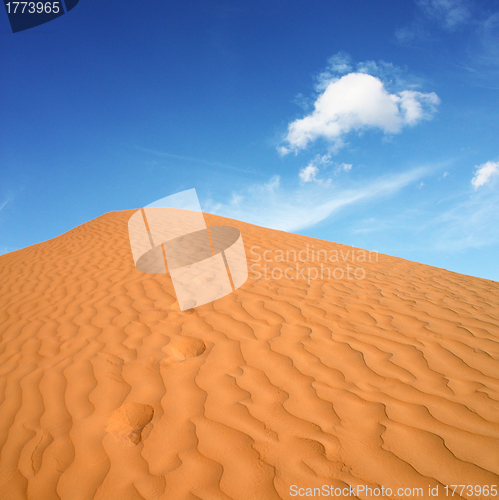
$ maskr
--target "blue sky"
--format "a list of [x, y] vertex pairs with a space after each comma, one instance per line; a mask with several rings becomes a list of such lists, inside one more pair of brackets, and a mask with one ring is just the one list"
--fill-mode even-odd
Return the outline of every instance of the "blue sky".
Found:
[[353, 2], [285, 0], [153, 2], [141, 3], [82, 0], [71, 12], [49, 23], [12, 35], [6, 13], [0, 13], [0, 254], [53, 238], [108, 211], [139, 208], [165, 196], [195, 187], [204, 210], [244, 221], [368, 249], [488, 279], [499, 280], [499, 149], [498, 142], [499, 64], [499, 1], [445, 0], [357, 0]]

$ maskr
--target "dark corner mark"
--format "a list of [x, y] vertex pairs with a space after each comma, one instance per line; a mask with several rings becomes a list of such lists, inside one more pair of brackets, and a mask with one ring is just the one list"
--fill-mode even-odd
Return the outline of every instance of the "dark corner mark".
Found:
[[73, 9], [78, 4], [79, 0], [44, 0], [34, 1], [28, 0], [24, 1], [12, 0], [3, 0], [6, 11], [8, 16], [12, 31], [14, 33], [32, 28], [48, 22], [61, 16]]

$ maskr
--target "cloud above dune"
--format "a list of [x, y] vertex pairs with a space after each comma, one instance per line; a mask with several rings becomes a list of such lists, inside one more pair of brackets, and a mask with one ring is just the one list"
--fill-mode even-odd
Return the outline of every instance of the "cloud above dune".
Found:
[[330, 178], [326, 179], [320, 178], [318, 177], [321, 169], [323, 169], [333, 163], [330, 154], [324, 155], [317, 155], [309, 162], [307, 166], [301, 169], [299, 173], [299, 177], [301, 184], [305, 183], [314, 182], [318, 184], [326, 187], [330, 185], [332, 181]]
[[[499, 234], [497, 230], [499, 226], [499, 195], [495, 189], [486, 190], [481, 189], [470, 193], [463, 192], [456, 203], [451, 204], [448, 208], [433, 218], [427, 231], [434, 236], [429, 244], [434, 245], [435, 249], [446, 252], [453, 252], [480, 248], [499, 243]], [[494, 175], [498, 173], [496, 169]]]
[[419, 180], [429, 172], [428, 167], [421, 167], [409, 171], [385, 176], [360, 183], [343, 184], [341, 187], [332, 185], [328, 181], [317, 182], [318, 169], [309, 169], [304, 176], [310, 180], [294, 186], [284, 185], [279, 182], [279, 177], [275, 176], [268, 183], [254, 184], [236, 193], [231, 193], [226, 201], [202, 200], [202, 206], [206, 212], [239, 220], [270, 228], [293, 232], [310, 227], [326, 219], [346, 207], [354, 204], [382, 198], [392, 195], [408, 185]]
[[482, 165], [474, 167], [476, 168], [475, 174], [471, 182], [475, 189], [475, 190], [491, 181], [491, 179], [499, 174], [499, 162], [495, 162], [489, 161]]
[[[354, 223], [355, 234], [378, 233], [378, 238], [390, 240], [395, 232], [399, 235], [407, 234], [404, 243], [411, 249], [425, 252], [431, 250], [450, 254], [499, 244], [499, 192], [495, 189], [477, 189], [499, 178], [499, 162], [490, 161], [477, 167], [472, 182], [475, 190], [464, 187], [448, 196], [441, 196], [440, 190], [433, 193], [429, 189], [424, 201], [422, 198], [417, 207], [407, 206], [399, 209], [389, 217], [379, 217], [375, 215]], [[449, 172], [445, 171], [439, 180], [449, 177]], [[445, 162], [435, 169], [435, 172], [444, 168]], [[426, 184], [430, 188], [433, 183], [429, 177]]]
[[[277, 148], [281, 155], [305, 149], [312, 143], [319, 139], [324, 139], [335, 149], [339, 149], [343, 144], [343, 137], [350, 132], [371, 128], [380, 130], [386, 134], [398, 133], [406, 126], [412, 126], [423, 120], [430, 119], [440, 101], [435, 93], [424, 93], [414, 90], [403, 90], [396, 93], [389, 93], [381, 79], [364, 72], [354, 72], [330, 81], [314, 103], [314, 111], [304, 117], [290, 123], [282, 145]], [[348, 63], [344, 62], [342, 67], [346, 68]], [[320, 80], [324, 83], [324, 77]]]
[[306, 183], [307, 182], [311, 182], [316, 180], [316, 177], [319, 171], [318, 167], [312, 164], [309, 164], [300, 171], [299, 176], [301, 181]]

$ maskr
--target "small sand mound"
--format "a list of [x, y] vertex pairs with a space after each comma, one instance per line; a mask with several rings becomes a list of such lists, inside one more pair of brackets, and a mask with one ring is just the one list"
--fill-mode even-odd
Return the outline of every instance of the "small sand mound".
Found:
[[195, 339], [197, 340], [179, 342], [174, 344], [172, 347], [172, 354], [179, 359], [185, 359], [198, 356], [202, 354], [206, 350], [206, 346], [203, 340], [199, 339]]
[[118, 440], [131, 443], [136, 445], [142, 441], [141, 433], [144, 427], [152, 420], [154, 413], [154, 409], [149, 405], [138, 403], [125, 403], [114, 412], [107, 427], [107, 431], [114, 435]]
[[187, 341], [181, 341], [168, 344], [162, 351], [168, 356], [164, 361], [168, 364], [181, 362], [187, 359], [199, 356], [206, 350], [206, 346], [203, 340], [199, 339], [195, 339]]

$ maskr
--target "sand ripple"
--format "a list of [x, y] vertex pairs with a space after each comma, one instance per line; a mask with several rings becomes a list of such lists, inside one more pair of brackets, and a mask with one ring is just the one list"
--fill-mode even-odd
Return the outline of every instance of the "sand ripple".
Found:
[[[499, 485], [499, 284], [383, 255], [377, 261], [362, 263], [365, 279], [307, 279], [307, 273], [290, 279], [251, 279], [229, 296], [189, 311], [180, 312], [169, 275], [143, 274], [134, 268], [127, 236], [127, 220], [134, 211], [111, 212], [48, 241], [0, 257], [0, 499], [51, 499], [272, 500], [292, 498], [289, 487], [349, 486], [422, 487], [440, 487], [440, 498], [445, 498], [444, 484]], [[329, 251], [353, 251], [348, 247], [207, 215], [208, 225], [231, 225], [241, 229], [249, 260], [267, 250], [303, 250], [308, 245]], [[267, 265], [272, 269], [302, 266], [305, 270], [319, 267], [317, 262], [272, 262]]]

